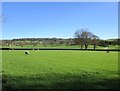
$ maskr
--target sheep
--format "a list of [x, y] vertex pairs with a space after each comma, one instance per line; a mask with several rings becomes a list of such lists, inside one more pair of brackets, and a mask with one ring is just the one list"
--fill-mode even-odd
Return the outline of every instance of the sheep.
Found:
[[25, 51], [25, 54], [29, 55], [29, 51]]
[[108, 49], [108, 47], [103, 48], [106, 49]]

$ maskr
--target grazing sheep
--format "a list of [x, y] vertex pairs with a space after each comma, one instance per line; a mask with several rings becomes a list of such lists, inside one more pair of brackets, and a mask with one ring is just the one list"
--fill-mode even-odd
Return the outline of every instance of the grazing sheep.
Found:
[[25, 54], [29, 55], [29, 51], [25, 51]]
[[103, 48], [106, 49], [108, 49], [108, 47]]

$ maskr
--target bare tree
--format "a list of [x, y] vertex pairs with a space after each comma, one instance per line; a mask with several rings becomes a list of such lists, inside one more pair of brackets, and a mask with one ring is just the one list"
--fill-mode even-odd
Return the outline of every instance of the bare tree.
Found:
[[80, 46], [81, 44], [81, 50], [84, 44], [85, 48], [86, 49], [87, 49], [89, 44], [90, 44], [90, 41], [93, 35], [91, 32], [88, 32], [88, 29], [83, 29], [83, 28], [75, 32], [75, 36], [79, 41]]
[[79, 45], [81, 45], [81, 50], [83, 47], [83, 39], [81, 35], [82, 35], [83, 29], [76, 31], [75, 34], [75, 42]]
[[99, 37], [97, 35], [93, 35], [92, 38], [92, 42], [94, 50], [96, 49], [96, 47], [99, 43]]

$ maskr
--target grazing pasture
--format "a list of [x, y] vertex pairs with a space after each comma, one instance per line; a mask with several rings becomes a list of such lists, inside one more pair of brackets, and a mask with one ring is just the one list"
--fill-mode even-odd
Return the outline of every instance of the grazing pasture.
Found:
[[31, 50], [29, 55], [25, 55], [24, 52], [26, 51], [17, 51], [13, 50], [9, 51], [5, 50], [7, 51], [3, 51], [2, 62], [3, 66], [2, 70], [3, 74], [3, 87], [15, 89], [23, 89], [27, 88], [28, 89], [61, 89], [114, 89], [118, 88], [118, 52], [108, 52], [110, 53], [95, 51], [83, 51], [63, 50]]

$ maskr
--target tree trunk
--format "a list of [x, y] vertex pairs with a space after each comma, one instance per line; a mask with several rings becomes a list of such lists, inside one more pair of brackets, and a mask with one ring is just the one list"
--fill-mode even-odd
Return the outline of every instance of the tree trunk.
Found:
[[83, 45], [81, 43], [81, 49], [83, 49]]
[[85, 43], [85, 49], [89, 48], [88, 47], [87, 43], [86, 45]]
[[96, 45], [94, 43], [94, 51], [96, 49]]

